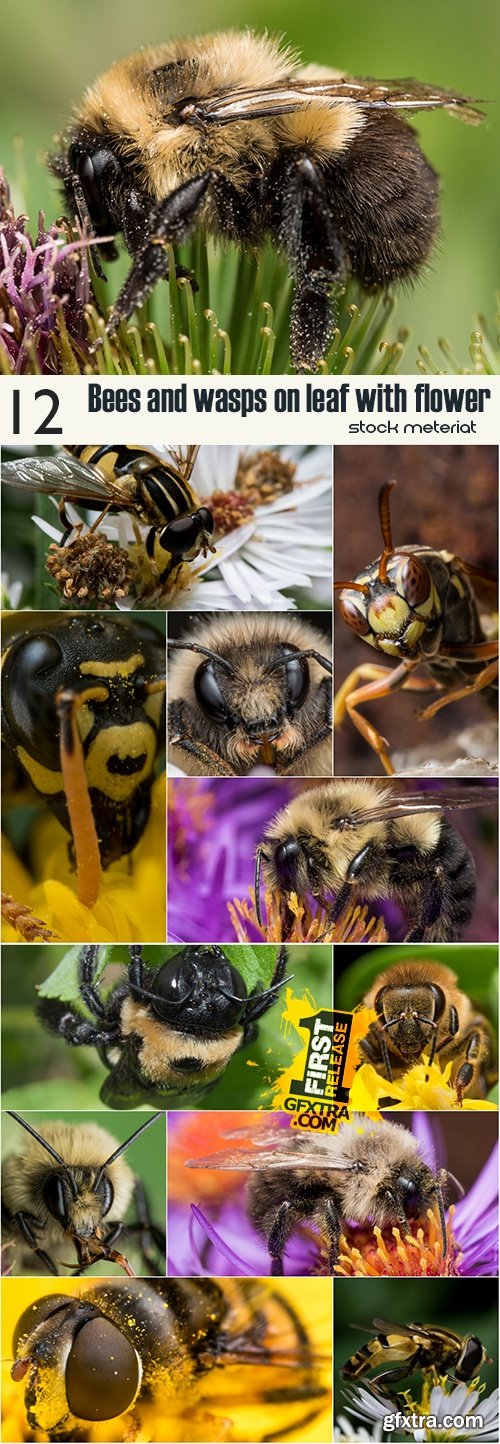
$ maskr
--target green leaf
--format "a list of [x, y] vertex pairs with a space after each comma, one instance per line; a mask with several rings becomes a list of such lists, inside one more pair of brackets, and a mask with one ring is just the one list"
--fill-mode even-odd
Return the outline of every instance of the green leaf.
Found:
[[249, 993], [258, 983], [264, 988], [269, 987], [273, 978], [278, 950], [276, 945], [263, 944], [256, 947], [249, 944], [228, 945], [226, 952], [230, 962], [241, 974], [247, 986]]
[[[80, 996], [79, 971], [79, 961], [82, 949], [79, 944], [69, 950], [53, 972], [40, 986], [39, 993], [41, 997], [57, 998], [63, 1001], [70, 1001], [77, 1000]], [[105, 945], [99, 949], [98, 960], [95, 975], [95, 982], [99, 980], [111, 956], [111, 946]]]

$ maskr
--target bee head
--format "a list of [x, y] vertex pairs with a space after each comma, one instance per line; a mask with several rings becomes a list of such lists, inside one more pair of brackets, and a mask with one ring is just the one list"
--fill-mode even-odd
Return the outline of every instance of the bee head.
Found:
[[132, 988], [131, 992], [136, 1001], [147, 1001], [155, 1017], [175, 1027], [177, 1031], [201, 1036], [222, 1032], [238, 1024], [244, 1015], [248, 994], [243, 977], [233, 966], [220, 948], [206, 946], [194, 947], [184, 949], [166, 962], [154, 976], [151, 991], [139, 993]]
[[340, 590], [339, 609], [344, 622], [373, 647], [389, 655], [410, 658], [417, 656], [420, 639], [426, 632], [426, 650], [433, 650], [432, 635], [435, 628], [435, 648], [439, 641], [441, 608], [438, 595], [429, 569], [422, 557], [422, 550], [405, 547], [397, 550], [393, 547], [390, 521], [389, 502], [390, 492], [397, 482], [391, 481], [382, 488], [379, 498], [379, 511], [384, 547], [382, 555], [351, 582], [335, 584]]
[[15, 1381], [26, 1379], [26, 1406], [30, 1429], [55, 1437], [74, 1437], [73, 1426], [75, 1419], [96, 1421], [111, 1419], [130, 1407], [140, 1387], [141, 1367], [139, 1356], [127, 1337], [90, 1302], [67, 1295], [44, 1296], [26, 1309], [19, 1319], [14, 1333], [13, 1348], [15, 1359], [11, 1373]]
[[445, 1008], [445, 996], [443, 991], [437, 984], [409, 984], [402, 986], [386, 986], [380, 989], [375, 998], [374, 1004], [382, 1029], [391, 1045], [395, 1047], [406, 1060], [417, 1059], [431, 1039]]

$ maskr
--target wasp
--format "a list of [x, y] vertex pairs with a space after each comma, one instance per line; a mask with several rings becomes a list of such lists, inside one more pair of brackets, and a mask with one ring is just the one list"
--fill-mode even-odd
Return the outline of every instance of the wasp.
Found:
[[287, 953], [284, 947], [278, 948], [270, 987], [257, 984], [249, 993], [242, 975], [222, 949], [205, 945], [184, 948], [153, 972], [145, 966], [141, 946], [131, 945], [127, 975], [104, 1000], [98, 987], [99, 949], [92, 944], [81, 949], [79, 960], [79, 992], [85, 1015], [69, 1002], [42, 996], [36, 1008], [43, 1025], [73, 1046], [94, 1046], [109, 1072], [99, 1095], [104, 1103], [117, 1110], [148, 1102], [163, 1107], [167, 1098], [182, 1095], [192, 1100], [216, 1085], [234, 1054], [257, 1036], [257, 1022], [274, 1003], [285, 983]]
[[[391, 480], [382, 487], [379, 497], [379, 514], [383, 543], [383, 553], [350, 582], [335, 583], [335, 589], [340, 590], [339, 611], [345, 623], [374, 649], [398, 659], [394, 669], [364, 663], [351, 672], [337, 694], [334, 707], [334, 725], [339, 726], [347, 714], [360, 733], [377, 754], [386, 773], [394, 774], [386, 740], [359, 710], [362, 705], [390, 695], [399, 688], [416, 692], [435, 690], [442, 694], [418, 715], [425, 721], [453, 702], [483, 690], [493, 702], [498, 671], [498, 642], [485, 635], [486, 618], [479, 607], [497, 608], [497, 582], [457, 556], [422, 545], [393, 546], [389, 498], [397, 481]], [[426, 676], [418, 677], [413, 674], [423, 666]]]
[[[14, 1326], [12, 1379], [24, 1383], [28, 1427], [49, 1440], [75, 1439], [93, 1437], [92, 1424], [127, 1414], [117, 1427], [116, 1438], [141, 1436], [141, 1407], [155, 1405], [161, 1414], [175, 1414], [175, 1436], [180, 1442], [203, 1437], [208, 1418], [211, 1434], [217, 1423], [225, 1435], [231, 1406], [246, 1410], [262, 1402], [265, 1432], [250, 1419], [232, 1437], [303, 1440], [305, 1427], [328, 1407], [329, 1390], [308, 1329], [293, 1302], [293, 1285], [281, 1283], [279, 1291], [266, 1284], [212, 1279], [108, 1280], [92, 1287], [65, 1285], [65, 1293], [43, 1295], [25, 1309]], [[302, 1280], [302, 1294], [314, 1316], [320, 1281], [314, 1280], [314, 1297]], [[211, 1413], [220, 1399], [224, 1417]], [[249, 1372], [243, 1383], [241, 1368]], [[15, 1289], [8, 1290], [14, 1305]]]
[[378, 1331], [377, 1336], [351, 1356], [341, 1370], [341, 1377], [352, 1382], [362, 1377], [370, 1370], [389, 1363], [396, 1363], [400, 1367], [382, 1370], [371, 1383], [371, 1388], [392, 1400], [395, 1394], [386, 1386], [420, 1370], [433, 1369], [440, 1375], [452, 1371], [456, 1379], [467, 1383], [474, 1379], [483, 1364], [492, 1362], [479, 1338], [473, 1335], [462, 1336], [444, 1327], [416, 1323], [394, 1324], [375, 1317], [372, 1324]]
[[34, 624], [9, 638], [4, 653], [2, 675], [2, 736], [5, 762], [30, 782], [69, 834], [77, 873], [79, 900], [91, 907], [99, 894], [101, 870], [133, 850], [142, 836], [150, 813], [152, 785], [165, 734], [165, 648], [159, 632], [147, 622], [126, 617], [101, 618], [96, 615], [62, 617], [40, 614]]
[[151, 561], [155, 561], [155, 549], [158, 544], [164, 563], [159, 580], [162, 585], [172, 577], [182, 562], [214, 549], [210, 541], [214, 528], [213, 515], [207, 507], [201, 506], [190, 481], [200, 446], [189, 446], [182, 451], [169, 448], [169, 459], [162, 458], [146, 446], [106, 445], [69, 446], [53, 457], [34, 456], [4, 463], [1, 478], [15, 487], [49, 494], [60, 498], [59, 512], [66, 540], [74, 528], [66, 512], [66, 502], [87, 504], [91, 510], [99, 508], [99, 515], [90, 530], [95, 530], [109, 512], [128, 512], [147, 526], [146, 551]]

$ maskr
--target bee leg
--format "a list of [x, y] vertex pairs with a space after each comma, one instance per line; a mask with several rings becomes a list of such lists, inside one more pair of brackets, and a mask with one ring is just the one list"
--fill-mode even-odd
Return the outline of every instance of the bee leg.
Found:
[[263, 990], [257, 987], [252, 990], [247, 1001], [244, 1018], [244, 1024], [253, 1023], [265, 1013], [275, 1000], [277, 993], [284, 984], [292, 980], [293, 975], [285, 976], [287, 960], [287, 949], [282, 946], [279, 950], [275, 966], [272, 983], [269, 987]]
[[[418, 713], [420, 720], [427, 720], [435, 715], [439, 710], [453, 702], [478, 692], [491, 684], [498, 675], [498, 658], [485, 666], [472, 683], [454, 689], [422, 711]], [[485, 644], [489, 646], [493, 644]]]
[[187, 181], [156, 206], [148, 218], [148, 238], [135, 251], [133, 265], [113, 307], [110, 312], [106, 326], [108, 336], [115, 333], [121, 321], [127, 320], [135, 309], [146, 301], [157, 282], [168, 274], [168, 247], [185, 239], [197, 221], [208, 189], [213, 179], [213, 172], [208, 171]]
[[[137, 1222], [131, 1225], [127, 1225], [127, 1232], [138, 1234], [138, 1241], [142, 1255], [149, 1269], [150, 1276], [157, 1277], [163, 1277], [165, 1273], [166, 1234], [154, 1224], [151, 1218], [147, 1196], [143, 1185], [140, 1179], [136, 1179], [134, 1190], [134, 1197], [137, 1214]], [[159, 1268], [154, 1252], [155, 1246], [163, 1260], [163, 1267]]]
[[275, 186], [282, 206], [278, 229], [278, 239], [290, 262], [295, 288], [291, 318], [291, 362], [297, 370], [314, 370], [324, 357], [333, 335], [334, 318], [331, 297], [332, 284], [341, 274], [343, 259], [342, 248], [332, 220], [324, 177], [307, 153], [297, 150], [288, 154], [280, 174], [275, 176]]
[[325, 1202], [324, 1211], [324, 1220], [328, 1243], [328, 1268], [330, 1273], [334, 1274], [338, 1259], [340, 1232], [340, 1221], [339, 1214], [334, 1201], [332, 1198], [327, 1198]]
[[172, 701], [169, 706], [168, 716], [169, 730], [169, 745], [178, 747], [204, 764], [209, 770], [207, 775], [224, 776], [233, 777], [237, 775], [231, 767], [216, 753], [206, 744], [193, 737], [189, 730], [189, 707], [182, 701]]
[[[412, 678], [409, 673], [422, 662], [420, 658], [416, 662], [404, 661], [394, 669], [380, 667], [373, 664], [364, 664], [358, 667], [350, 674], [337, 694], [334, 705], [334, 726], [340, 725], [346, 713], [357, 729], [372, 748], [377, 753], [386, 772], [391, 775], [395, 772], [387, 752], [388, 742], [373, 725], [357, 709], [361, 704], [380, 699], [401, 688], [429, 691], [429, 680]], [[366, 685], [360, 687], [356, 685], [361, 678], [373, 679], [367, 681]]]
[[267, 1240], [267, 1245], [271, 1260], [271, 1277], [283, 1277], [283, 1257], [287, 1241], [296, 1223], [296, 1213], [292, 1203], [288, 1200], [284, 1200], [277, 1212]]
[[13, 1224], [17, 1225], [30, 1248], [40, 1260], [51, 1275], [58, 1277], [58, 1269], [48, 1254], [42, 1249], [38, 1247], [35, 1236], [32, 1230], [30, 1222], [31, 1218], [35, 1224], [36, 1222], [35, 1216], [20, 1212], [12, 1215]]
[[463, 1104], [463, 1095], [471, 1086], [485, 1056], [485, 1036], [479, 1020], [475, 1020], [471, 1030], [461, 1042], [461, 1048], [465, 1048], [465, 1058], [458, 1070], [454, 1080], [454, 1084], [459, 1105]]

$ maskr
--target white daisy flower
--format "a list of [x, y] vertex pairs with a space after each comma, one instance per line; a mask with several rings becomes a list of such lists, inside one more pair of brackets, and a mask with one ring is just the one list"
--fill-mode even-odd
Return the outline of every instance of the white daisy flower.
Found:
[[[296, 467], [291, 490], [276, 496], [274, 500], [256, 506], [250, 518], [216, 539], [216, 551], [192, 563], [192, 580], [167, 602], [170, 610], [223, 611], [287, 610], [296, 608], [296, 597], [284, 595], [288, 589], [307, 592], [314, 607], [331, 606], [332, 584], [332, 493], [331, 450], [327, 447], [285, 447], [279, 449], [280, 458]], [[201, 446], [190, 480], [201, 501], [207, 501], [215, 492], [234, 493], [236, 477], [242, 459], [256, 454], [257, 447]], [[134, 529], [130, 515], [124, 512], [104, 519], [100, 526], [101, 533], [124, 549], [134, 542]], [[34, 521], [51, 540], [61, 544], [62, 531], [35, 516]], [[128, 610], [137, 605], [137, 598], [129, 595], [116, 602], [119, 609]], [[148, 596], [141, 600], [143, 605], [165, 605], [164, 599]], [[75, 525], [81, 524], [82, 516], [66, 505], [66, 511]], [[168, 448], [158, 448], [158, 455], [168, 455]], [[140, 529], [146, 537], [147, 527]]]
[[[396, 1443], [397, 1439], [412, 1440], [417, 1444], [426, 1444], [430, 1441], [456, 1441], [474, 1439], [485, 1441], [499, 1441], [499, 1390], [495, 1389], [489, 1397], [463, 1383], [454, 1383], [450, 1380], [453, 1385], [449, 1393], [440, 1383], [431, 1389], [428, 1409], [415, 1402], [404, 1411], [409, 1416], [413, 1413], [421, 1418], [425, 1416], [437, 1420], [435, 1425], [405, 1428], [401, 1424], [399, 1433], [393, 1432], [384, 1434]], [[399, 1405], [378, 1398], [363, 1386], [354, 1386], [349, 1389], [350, 1402], [346, 1407], [346, 1413], [354, 1415], [355, 1427], [369, 1425], [370, 1433], [345, 1433], [339, 1439], [367, 1439], [377, 1441], [384, 1437], [383, 1420], [388, 1414], [397, 1412]], [[456, 1420], [456, 1425], [444, 1424], [444, 1418]], [[465, 1424], [459, 1421], [476, 1419], [481, 1422]], [[342, 1415], [343, 1427], [348, 1423]]]

